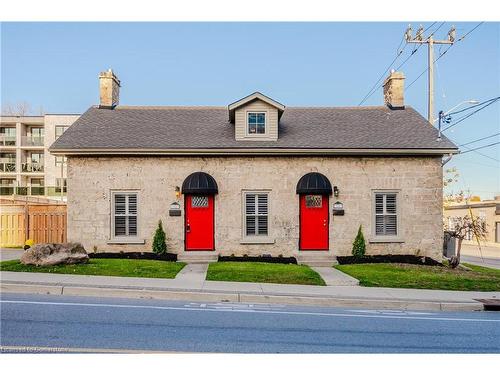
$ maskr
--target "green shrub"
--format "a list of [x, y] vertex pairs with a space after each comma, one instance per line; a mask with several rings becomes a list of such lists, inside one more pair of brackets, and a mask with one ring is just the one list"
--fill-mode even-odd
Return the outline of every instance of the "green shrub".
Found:
[[352, 254], [353, 256], [358, 257], [362, 257], [365, 255], [366, 247], [365, 240], [362, 231], [362, 226], [360, 225], [355, 239], [353, 243]]
[[160, 220], [154, 236], [153, 241], [152, 249], [154, 253], [159, 254], [164, 254], [167, 252], [166, 237], [165, 233], [162, 226], [162, 221]]

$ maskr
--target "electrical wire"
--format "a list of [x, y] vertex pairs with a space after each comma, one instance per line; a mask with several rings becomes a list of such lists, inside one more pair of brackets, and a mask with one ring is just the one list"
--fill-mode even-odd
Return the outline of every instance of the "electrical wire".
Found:
[[404, 49], [397, 54], [397, 55], [394, 59], [384, 71], [382, 74], [373, 86], [361, 101], [358, 105], [359, 106], [363, 104], [380, 86], [378, 86], [379, 83], [390, 69], [395, 62], [401, 55], [403, 53]]
[[[449, 50], [451, 48], [458, 42], [463, 40], [464, 38], [475, 30], [482, 24], [485, 22], [481, 22], [463, 36], [457, 40], [454, 44], [450, 44], [448, 48], [436, 58], [433, 62], [433, 64], [444, 56]], [[422, 75], [424, 75], [429, 69], [429, 67], [428, 67], [413, 80], [406, 88], [407, 91]]]
[[447, 114], [447, 116], [449, 116], [464, 112], [482, 105], [491, 101], [497, 100], [500, 99], [500, 97], [495, 97], [476, 104], [468, 107], [464, 109], [452, 112]]
[[[468, 149], [467, 151], [461, 152], [460, 153], [460, 154], [464, 154], [469, 152], [476, 151], [480, 149], [486, 148], [494, 146], [498, 144], [500, 144], [500, 140], [499, 142], [492, 143], [487, 145], [480, 146], [476, 148], [472, 149]], [[497, 161], [499, 160], [494, 159]]]
[[482, 153], [476, 150], [473, 150], [467, 146], [462, 146], [464, 147], [469, 151], [471, 151], [481, 156], [485, 157], [498, 163], [500, 160], [490, 156]]
[[[422, 75], [423, 75], [430, 69], [428, 68], [427, 68], [417, 76], [406, 88], [407, 91]], [[433, 62], [433, 64], [435, 63], [444, 56], [453, 45], [450, 45], [447, 49], [436, 58]]]
[[467, 36], [480, 26], [484, 23], [484, 22], [485, 21], [481, 22], [468, 32], [456, 41], [461, 41]]
[[500, 133], [498, 133], [488, 136], [472, 141], [459, 145], [459, 147], [462, 147], [468, 145], [472, 143], [474, 143], [487, 139], [500, 135]]
[[[372, 87], [358, 105], [359, 106], [361, 105], [375, 93], [377, 89], [383, 86], [378, 84], [382, 80], [393, 65], [402, 54], [407, 47], [408, 43], [407, 42], [401, 51], [400, 49], [405, 37], [403, 36], [397, 49], [397, 54], [393, 61], [392, 61]], [[396, 71], [400, 69], [418, 50], [421, 46], [421, 43], [417, 48], [413, 50], [406, 60], [395, 69]], [[434, 26], [437, 22], [433, 22], [431, 25], [426, 28], [423, 32], [424, 33], [429, 29]], [[443, 22], [437, 29], [433, 31], [432, 36], [436, 32], [442, 27], [445, 22]]]
[[[397, 71], [404, 66], [409, 59], [421, 48], [424, 43], [422, 43], [417, 46], [417, 47], [413, 49], [411, 53], [395, 70]], [[428, 38], [436, 33], [445, 23], [446, 22], [442, 22], [429, 36]], [[426, 31], [436, 23], [435, 21], [434, 23], [423, 31], [424, 34]]]
[[443, 132], [457, 125], [466, 119], [470, 117], [478, 112], [500, 100], [500, 97], [490, 101], [486, 104], [472, 112], [462, 117], [452, 124], [442, 129], [442, 133]]

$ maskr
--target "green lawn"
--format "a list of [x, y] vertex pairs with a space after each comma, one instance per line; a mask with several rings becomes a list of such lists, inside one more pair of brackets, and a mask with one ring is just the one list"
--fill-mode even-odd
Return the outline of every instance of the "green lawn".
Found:
[[36, 272], [66, 274], [85, 275], [95, 275], [112, 276], [135, 277], [162, 278], [175, 278], [176, 274], [186, 265], [183, 263], [152, 260], [120, 259], [90, 259], [88, 263], [72, 265], [62, 265], [42, 267], [23, 265], [17, 260], [13, 260], [0, 262], [0, 271]]
[[318, 273], [317, 273], [307, 266], [303, 265], [256, 262], [219, 262], [210, 264], [208, 270], [206, 280], [217, 281], [255, 282], [266, 283], [294, 284], [313, 285], [326, 285]]
[[405, 264], [391, 264], [382, 263], [378, 264], [360, 264], [340, 265], [334, 266], [339, 270], [357, 278], [362, 286], [375, 287], [407, 288], [424, 289], [462, 290], [465, 291], [500, 291], [500, 270], [493, 269], [467, 264], [463, 264], [472, 269], [470, 271], [458, 268], [454, 269], [446, 267]]

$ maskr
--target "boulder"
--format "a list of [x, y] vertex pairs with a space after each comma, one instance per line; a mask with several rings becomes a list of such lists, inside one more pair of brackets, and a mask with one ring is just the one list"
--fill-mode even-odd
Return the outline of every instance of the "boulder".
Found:
[[20, 262], [25, 265], [48, 266], [63, 264], [69, 264], [86, 263], [89, 259], [87, 253], [82, 245], [78, 243], [66, 243], [62, 244], [50, 243], [38, 244], [25, 251], [21, 257]]

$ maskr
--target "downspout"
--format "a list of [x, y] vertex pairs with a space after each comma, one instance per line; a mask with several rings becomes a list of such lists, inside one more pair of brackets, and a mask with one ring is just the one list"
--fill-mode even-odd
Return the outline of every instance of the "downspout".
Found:
[[447, 154], [449, 155], [443, 158], [441, 163], [442, 167], [446, 164], [452, 159], [453, 155], [454, 154], [449, 153], [451, 154]]

